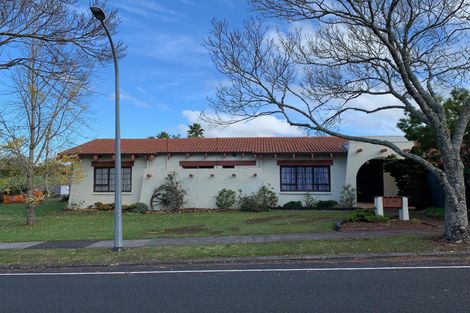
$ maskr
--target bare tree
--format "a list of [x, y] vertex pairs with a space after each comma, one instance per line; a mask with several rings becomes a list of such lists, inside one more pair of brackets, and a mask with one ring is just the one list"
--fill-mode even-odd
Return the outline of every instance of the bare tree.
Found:
[[[440, 180], [446, 194], [446, 213], [445, 236], [448, 240], [457, 241], [469, 239], [463, 168], [460, 149], [470, 116], [470, 99], [464, 100], [464, 108], [452, 132], [449, 127], [448, 120], [439, 93], [453, 88], [465, 86], [469, 79], [470, 61], [469, 32], [470, 22], [470, 3], [465, 0], [363, 0], [359, 1], [345, 0], [330, 1], [318, 0], [251, 0], [252, 7], [263, 15], [272, 18], [279, 18], [289, 22], [297, 21], [310, 24], [313, 31], [308, 33], [299, 29], [293, 32], [271, 32], [258, 20], [247, 21], [243, 30], [231, 30], [224, 21], [214, 21], [210, 36], [206, 42], [216, 68], [233, 82], [229, 87], [221, 86], [211, 104], [219, 116], [232, 116], [233, 120], [213, 119], [215, 123], [226, 123], [272, 114], [283, 116], [290, 124], [351, 140], [387, 146], [402, 157], [411, 159], [423, 165]], [[442, 167], [437, 167], [418, 155], [403, 151], [392, 142], [344, 134], [336, 127], [343, 116], [350, 112], [360, 112], [369, 117], [384, 110], [403, 110], [433, 129], [442, 157]], [[363, 95], [390, 95], [397, 99], [397, 104], [362, 106], [355, 105], [353, 100]]]
[[[28, 224], [35, 224], [35, 208], [32, 179], [39, 163], [45, 162], [54, 150], [64, 145], [69, 137], [85, 120], [86, 104], [82, 101], [88, 94], [88, 79], [97, 63], [104, 63], [113, 60], [107, 37], [99, 22], [93, 18], [86, 7], [84, 11], [79, 6], [79, 0], [9, 0], [0, 2], [0, 69], [17, 69], [13, 72], [14, 90], [18, 100], [0, 106], [0, 136], [4, 149], [15, 156], [21, 163], [27, 183], [28, 201], [26, 220]], [[97, 0], [92, 3], [101, 7], [106, 11], [106, 22], [111, 34], [115, 34], [119, 23], [116, 10], [107, 8], [105, 0]], [[119, 56], [123, 55], [125, 47], [118, 41], [117, 46]]]
[[[62, 62], [62, 57], [64, 53], [82, 64], [110, 61], [112, 57], [106, 35], [98, 22], [91, 17], [91, 13], [80, 9], [77, 0], [9, 0], [0, 2], [0, 69], [7, 69], [19, 65], [28, 67], [30, 60], [29, 56], [15, 53], [18, 48], [30, 46], [34, 40], [43, 44], [45, 53], [36, 57], [35, 64], [41, 63], [41, 71], [37, 75], [54, 70], [61, 70], [56, 65]], [[119, 23], [116, 10], [107, 8], [105, 0], [95, 0], [96, 5], [102, 6], [107, 12], [106, 22], [112, 34], [116, 32]], [[118, 42], [119, 52], [123, 53], [123, 44]]]
[[88, 106], [84, 101], [89, 92], [88, 83], [90, 69], [77, 68], [74, 60], [61, 59], [60, 70], [47, 66], [52, 71], [42, 72], [42, 64], [35, 61], [37, 55], [47, 53], [47, 47], [39, 42], [30, 46], [31, 50], [28, 56], [29, 62], [27, 67], [20, 67], [15, 70], [12, 79], [14, 81], [13, 94], [17, 97], [0, 111], [0, 125], [5, 134], [5, 141], [4, 148], [20, 162], [20, 168], [26, 180], [27, 200], [27, 207], [26, 222], [30, 225], [35, 224], [35, 211], [37, 203], [33, 194], [34, 187], [33, 178], [37, 173], [38, 165], [47, 161], [52, 151], [58, 151], [68, 143], [68, 139], [86, 126], [86, 114]]

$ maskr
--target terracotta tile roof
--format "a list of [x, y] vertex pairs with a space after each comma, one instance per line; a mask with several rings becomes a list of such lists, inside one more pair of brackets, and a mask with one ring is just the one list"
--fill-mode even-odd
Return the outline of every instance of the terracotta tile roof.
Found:
[[[254, 153], [260, 154], [267, 153], [343, 153], [347, 151], [345, 144], [349, 141], [336, 137], [248, 137], [244, 138], [182, 138], [160, 139], [122, 139], [121, 144], [122, 154], [144, 154], [167, 153], [233, 153], [237, 152]], [[114, 139], [96, 139], [63, 152], [63, 154], [93, 155], [96, 154], [114, 154]]]

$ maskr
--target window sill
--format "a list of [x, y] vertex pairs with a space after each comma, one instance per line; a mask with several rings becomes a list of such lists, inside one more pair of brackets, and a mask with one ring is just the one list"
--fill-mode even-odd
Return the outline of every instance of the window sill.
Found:
[[281, 195], [305, 195], [309, 194], [314, 195], [330, 195], [332, 194], [331, 190], [330, 192], [321, 191], [319, 192], [313, 191], [282, 191], [278, 193]]
[[[116, 193], [112, 192], [93, 192], [92, 195], [113, 195]], [[132, 192], [122, 192], [122, 195], [132, 195]]]

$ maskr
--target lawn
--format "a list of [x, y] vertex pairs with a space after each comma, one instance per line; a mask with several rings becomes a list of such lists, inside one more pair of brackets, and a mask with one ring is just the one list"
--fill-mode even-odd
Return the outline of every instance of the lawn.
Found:
[[[335, 222], [345, 217], [348, 213], [343, 211], [274, 211], [254, 213], [248, 212], [218, 212], [159, 214], [123, 214], [123, 229], [124, 239], [139, 239], [163, 237], [210, 236], [285, 233], [299, 233], [332, 231]], [[61, 202], [51, 202], [39, 206], [37, 213], [37, 222], [35, 226], [28, 226], [24, 224], [25, 206], [20, 204], [0, 205], [0, 242], [58, 240], [108, 240], [113, 238], [113, 212], [65, 212], [61, 209], [66, 205]]]
[[405, 236], [401, 237], [369, 239], [345, 240], [301, 241], [251, 244], [235, 244], [200, 246], [183, 246], [127, 249], [119, 253], [104, 249], [72, 249], [38, 250], [8, 250], [0, 251], [0, 264], [4, 266], [27, 265], [43, 266], [52, 265], [73, 265], [87, 264], [110, 265], [132, 263], [150, 263], [165, 260], [178, 260], [235, 257], [260, 256], [286, 256], [355, 253], [408, 252], [425, 252], [443, 250], [431, 238], [422, 236]]

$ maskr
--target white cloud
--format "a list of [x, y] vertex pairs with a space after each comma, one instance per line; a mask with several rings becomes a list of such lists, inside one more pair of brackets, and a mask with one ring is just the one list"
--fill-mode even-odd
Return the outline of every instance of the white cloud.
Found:
[[175, 18], [184, 17], [185, 15], [177, 11], [168, 8], [158, 3], [151, 1], [136, 1], [122, 0], [115, 3], [119, 8], [130, 13], [146, 17], [154, 16], [158, 16], [169, 21]]
[[[219, 127], [213, 128], [206, 122], [201, 120], [199, 111], [183, 110], [182, 115], [188, 120], [188, 124], [196, 123], [200, 123], [204, 129], [206, 137], [260, 137], [283, 136], [305, 136], [304, 132], [299, 128], [291, 126], [284, 120], [282, 120], [274, 116], [265, 116], [257, 118], [253, 120], [238, 123], [224, 127]], [[187, 125], [179, 125], [179, 129], [181, 133], [185, 134], [188, 128]], [[211, 115], [206, 113], [206, 115], [212, 116]], [[213, 114], [212, 117], [216, 117]]]
[[[154, 33], [149, 33], [144, 36], [140, 36], [134, 37], [135, 44], [129, 47], [132, 52], [159, 60], [168, 61], [177, 61], [178, 63], [193, 64], [197, 64], [206, 63], [210, 61], [206, 50], [202, 47], [201, 42], [198, 41], [193, 37], [186, 35], [161, 32], [152, 32]], [[207, 60], [201, 60], [203, 56]]]
[[[396, 126], [399, 119], [405, 117], [403, 110], [395, 109], [381, 111], [371, 114], [367, 114], [360, 112], [350, 112], [344, 115], [340, 127], [341, 130], [346, 133], [358, 135], [402, 135], [403, 133]], [[383, 96], [369, 95], [363, 95], [358, 98], [350, 102], [349, 107], [356, 107], [370, 110], [384, 106], [391, 105], [400, 105], [401, 103], [397, 99], [390, 95]]]
[[134, 96], [127, 93], [122, 92], [120, 96], [120, 97], [123, 101], [124, 102], [128, 102], [137, 107], [142, 108], [148, 108], [146, 109], [152, 108], [152, 105], [145, 101], [135, 97]]

